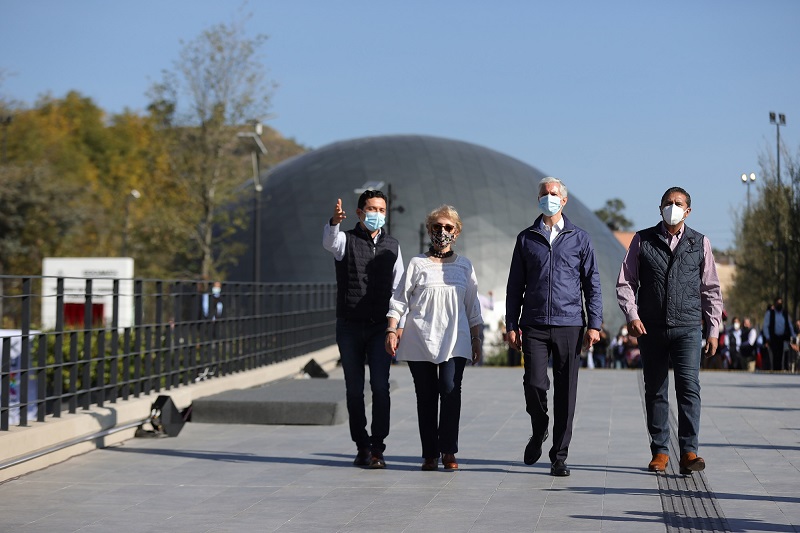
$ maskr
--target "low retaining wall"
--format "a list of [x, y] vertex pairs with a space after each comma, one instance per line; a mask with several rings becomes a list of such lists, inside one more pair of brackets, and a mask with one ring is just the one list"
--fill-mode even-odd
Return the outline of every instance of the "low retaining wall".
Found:
[[[5, 465], [23, 456], [91, 435], [141, 420], [149, 415], [151, 406], [159, 395], [168, 395], [178, 409], [184, 409], [198, 399], [237, 389], [248, 389], [296, 375], [313, 358], [326, 372], [334, 368], [339, 357], [338, 348], [334, 345], [309, 354], [250, 371], [234, 374], [107, 405], [102, 408], [96, 407], [74, 414], [64, 414], [59, 418], [49, 418], [45, 423], [31, 422], [28, 427], [11, 427], [8, 432], [0, 432], [0, 465]], [[137, 428], [133, 427], [112, 434], [72, 445], [34, 459], [0, 469], [0, 482], [55, 464], [95, 449], [110, 446], [132, 438]]]

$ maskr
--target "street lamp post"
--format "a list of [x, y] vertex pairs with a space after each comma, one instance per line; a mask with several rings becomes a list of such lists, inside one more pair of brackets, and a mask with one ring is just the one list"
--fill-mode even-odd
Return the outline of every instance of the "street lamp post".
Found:
[[142, 196], [139, 191], [133, 188], [126, 197], [124, 215], [123, 237], [122, 244], [121, 257], [127, 257], [127, 247], [129, 228], [129, 220], [130, 204], [132, 200], [138, 199]]
[[[780, 127], [786, 125], [786, 116], [782, 113], [777, 113], [770, 111], [769, 114], [770, 123], [776, 125], [776, 170], [778, 190], [778, 194], [782, 194], [782, 182], [780, 168]], [[784, 241], [780, 226], [780, 210], [777, 213], [777, 238], [778, 248], [784, 253], [784, 267], [783, 301], [788, 306], [788, 247]]]
[[0, 119], [0, 124], [4, 125], [3, 132], [4, 130], [3, 141], [3, 163], [8, 163], [7, 145], [8, 143], [8, 130], [13, 118], [10, 114], [1, 118]]
[[236, 135], [240, 138], [251, 138], [254, 142], [255, 148], [251, 151], [254, 191], [253, 239], [253, 281], [257, 283], [261, 281], [261, 227], [260, 218], [263, 185], [260, 182], [260, 156], [268, 153], [266, 148], [261, 139], [263, 131], [263, 127], [261, 123], [257, 121], [254, 124], [254, 131], [250, 132], [241, 132]]
[[368, 190], [379, 190], [386, 186], [387, 188], [387, 208], [385, 228], [386, 234], [391, 235], [391, 216], [392, 210], [402, 214], [406, 209], [401, 205], [392, 208], [393, 193], [392, 195], [392, 185], [383, 181], [366, 181], [361, 187], [354, 189], [354, 193], [359, 195]]
[[386, 222], [387, 234], [391, 235], [391, 229], [392, 211], [396, 211], [401, 214], [405, 211], [403, 205], [393, 206], [393, 198], [392, 187], [391, 183], [387, 183], [387, 196], [389, 201], [389, 205], [387, 209], [387, 218]]
[[742, 182], [747, 186], [747, 210], [749, 213], [750, 207], [750, 186], [756, 179], [756, 173], [751, 173], [748, 178], [748, 175], [743, 173], [741, 177]]

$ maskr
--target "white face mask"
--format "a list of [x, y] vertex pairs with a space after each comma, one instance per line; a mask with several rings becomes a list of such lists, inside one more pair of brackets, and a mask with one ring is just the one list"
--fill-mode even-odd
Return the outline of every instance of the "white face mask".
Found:
[[682, 221], [686, 212], [680, 207], [674, 204], [666, 205], [662, 210], [662, 217], [665, 223], [672, 226], [676, 225]]

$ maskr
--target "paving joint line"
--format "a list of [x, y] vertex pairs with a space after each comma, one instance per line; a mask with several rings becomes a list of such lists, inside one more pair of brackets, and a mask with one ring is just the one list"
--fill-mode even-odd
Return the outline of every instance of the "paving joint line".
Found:
[[[680, 451], [677, 438], [677, 419], [674, 411], [670, 408], [669, 416], [670, 436], [670, 459], [665, 472], [656, 474], [666, 529], [668, 533], [714, 532], [727, 533], [732, 531], [704, 472], [698, 472], [685, 476], [679, 473]], [[643, 373], [639, 370], [639, 387], [643, 410], [646, 418]]]

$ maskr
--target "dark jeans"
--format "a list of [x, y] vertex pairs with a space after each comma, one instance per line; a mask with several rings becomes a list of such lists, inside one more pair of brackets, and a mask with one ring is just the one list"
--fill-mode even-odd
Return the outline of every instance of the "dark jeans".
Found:
[[786, 365], [786, 359], [784, 356], [784, 344], [789, 338], [785, 336], [772, 336], [768, 342], [770, 355], [768, 362], [771, 358], [771, 364], [769, 367], [765, 366], [764, 370], [772, 370], [779, 371], [788, 369], [788, 365]]
[[669, 380], [668, 372], [671, 360], [674, 374], [676, 395], [678, 404], [678, 436], [680, 453], [697, 452], [701, 405], [699, 374], [701, 354], [701, 327], [679, 327], [659, 328], [647, 325], [648, 333], [639, 337], [645, 389], [645, 399], [647, 426], [651, 441], [651, 452], [669, 454], [669, 441], [670, 437], [668, 396]]
[[463, 374], [467, 359], [460, 357], [454, 357], [448, 361], [438, 364], [421, 361], [409, 361], [408, 365], [413, 376], [417, 402], [418, 421], [423, 458], [437, 458], [440, 453], [458, 453], [458, 439], [461, 405], [461, 386]]
[[[336, 338], [339, 349], [345, 379], [347, 404], [351, 437], [359, 449], [365, 448], [382, 454], [385, 449], [384, 441], [389, 432], [390, 418], [389, 374], [391, 365], [391, 357], [384, 348], [386, 321], [370, 323], [348, 321], [344, 319], [337, 319], [336, 328]], [[370, 383], [372, 394], [372, 411], [371, 438], [366, 429], [366, 414], [364, 397], [365, 377], [365, 363], [369, 366]]]
[[551, 462], [558, 460], [566, 460], [571, 439], [577, 391], [578, 372], [581, 365], [580, 352], [583, 330], [580, 326], [557, 327], [553, 326], [522, 326], [523, 340], [524, 369], [523, 384], [527, 411], [531, 417], [533, 436], [539, 438], [543, 436], [549, 425], [547, 398], [550, 382], [547, 372], [548, 362], [551, 357], [554, 381], [554, 407], [553, 442], [549, 454]]

